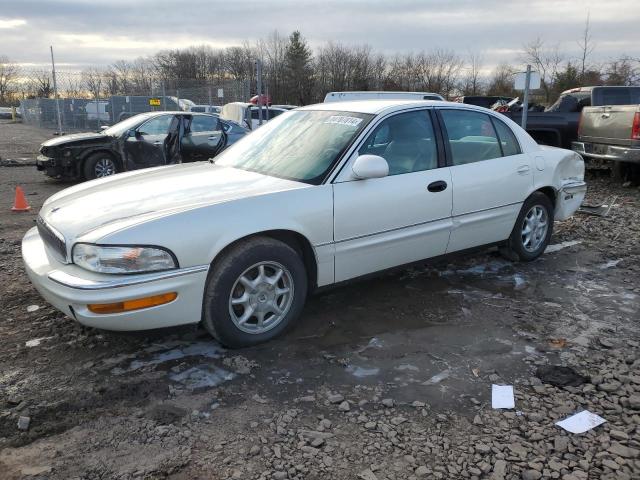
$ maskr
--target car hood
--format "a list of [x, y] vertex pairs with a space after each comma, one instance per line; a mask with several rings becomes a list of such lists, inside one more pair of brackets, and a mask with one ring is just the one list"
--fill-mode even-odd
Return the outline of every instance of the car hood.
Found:
[[52, 147], [70, 143], [83, 142], [87, 141], [100, 140], [108, 140], [107, 136], [101, 133], [90, 133], [80, 133], [60, 136], [52, 138], [42, 143], [42, 147]]
[[280, 191], [309, 187], [311, 185], [217, 165], [206, 162], [197, 162], [135, 171], [80, 184], [62, 191], [49, 198], [43, 206], [40, 215], [48, 224], [63, 235], [68, 242], [90, 235], [91, 241], [125, 227], [158, 217], [205, 206]]

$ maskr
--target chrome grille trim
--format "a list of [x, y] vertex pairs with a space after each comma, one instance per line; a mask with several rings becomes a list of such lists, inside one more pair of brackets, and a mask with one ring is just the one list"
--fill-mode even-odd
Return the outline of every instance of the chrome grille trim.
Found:
[[67, 256], [66, 242], [63, 236], [58, 232], [57, 232], [44, 221], [41, 216], [38, 216], [36, 220], [36, 224], [38, 231], [46, 246], [48, 246], [50, 250], [54, 252], [58, 259], [65, 263], [68, 263]]

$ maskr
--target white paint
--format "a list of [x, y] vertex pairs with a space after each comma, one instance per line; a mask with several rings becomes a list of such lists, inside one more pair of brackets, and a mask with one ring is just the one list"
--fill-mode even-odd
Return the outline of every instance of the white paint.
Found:
[[370, 368], [362, 367], [354, 365], [348, 365], [346, 370], [354, 376], [360, 378], [378, 375], [380, 370], [379, 368], [374, 367]]

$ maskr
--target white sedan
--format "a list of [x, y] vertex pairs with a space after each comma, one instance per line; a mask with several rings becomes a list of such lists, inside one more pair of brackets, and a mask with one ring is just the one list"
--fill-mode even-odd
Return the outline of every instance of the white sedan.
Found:
[[582, 202], [586, 190], [583, 159], [575, 152], [537, 145], [523, 129], [500, 114], [474, 106], [437, 101], [373, 100], [313, 105], [285, 112], [210, 161], [124, 173], [71, 187], [47, 199], [33, 228], [24, 236], [22, 248], [26, 270], [36, 288], [55, 307], [85, 325], [114, 330], [138, 330], [202, 322], [205, 328], [225, 346], [240, 347], [267, 341], [289, 328], [300, 314], [309, 291], [393, 267], [485, 245], [498, 245], [513, 260], [532, 261], [542, 254], [549, 241], [554, 222], [571, 216]]

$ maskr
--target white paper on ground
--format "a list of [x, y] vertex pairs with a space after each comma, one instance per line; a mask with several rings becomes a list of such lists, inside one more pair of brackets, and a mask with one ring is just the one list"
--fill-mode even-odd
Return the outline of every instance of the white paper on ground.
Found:
[[515, 408], [515, 403], [513, 390], [513, 386], [495, 385], [495, 383], [492, 387], [492, 409], [511, 409]]
[[586, 410], [585, 410], [572, 416], [560, 421], [556, 422], [557, 425], [571, 433], [577, 434], [586, 432], [606, 422], [606, 420], [601, 417]]

